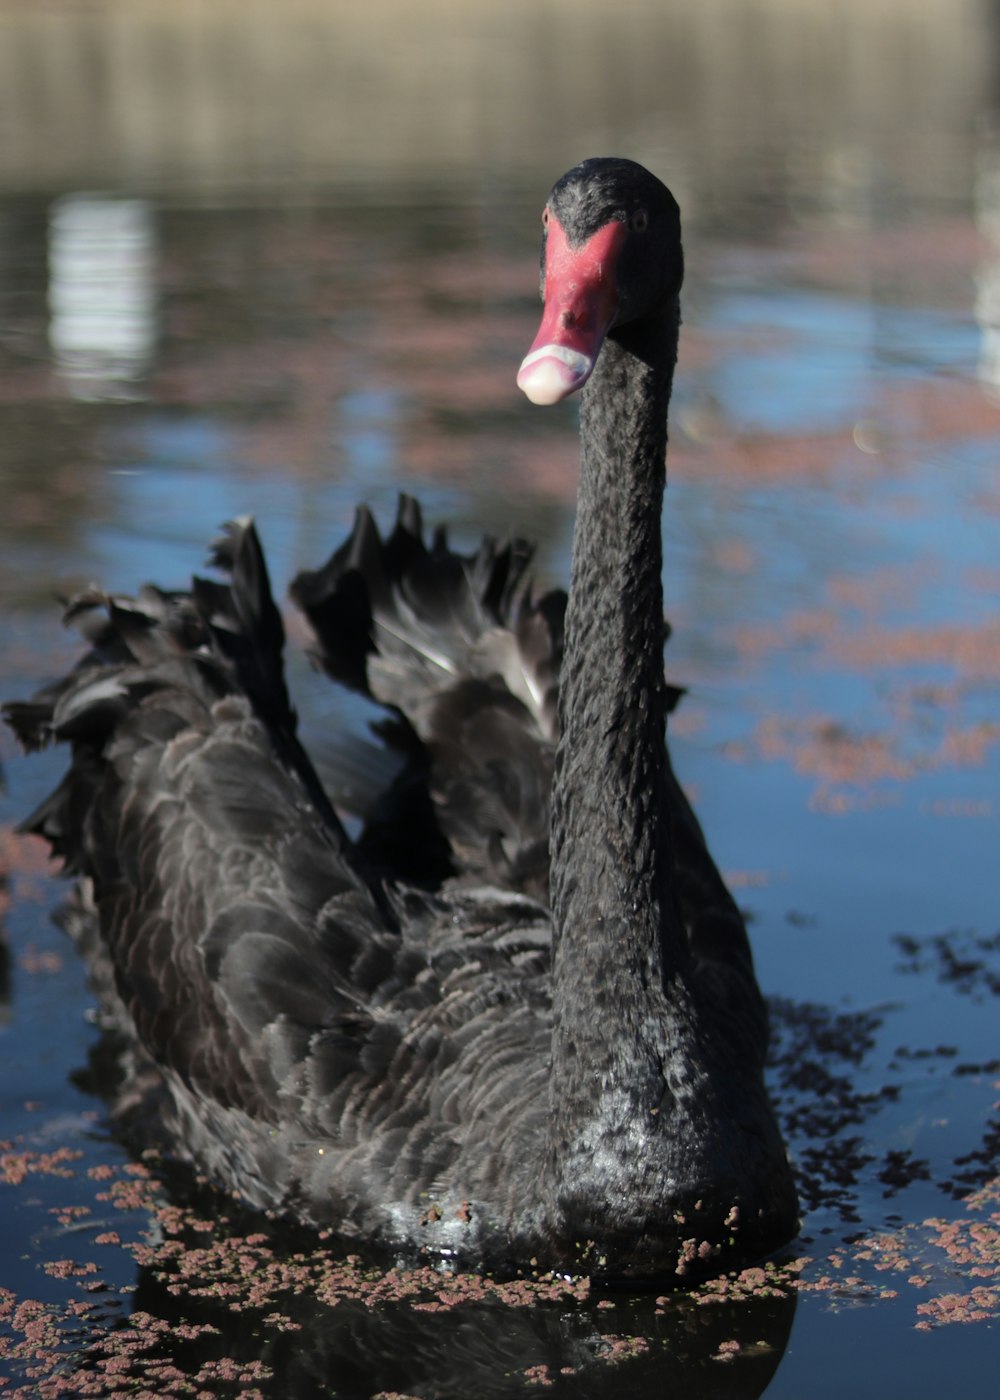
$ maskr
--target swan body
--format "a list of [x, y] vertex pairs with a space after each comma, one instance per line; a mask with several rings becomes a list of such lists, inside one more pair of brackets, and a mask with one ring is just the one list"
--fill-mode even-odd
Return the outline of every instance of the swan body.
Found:
[[663, 726], [676, 694], [664, 682], [660, 514], [682, 266], [678, 210], [666, 187], [632, 161], [585, 161], [556, 184], [546, 207], [542, 326], [518, 378], [528, 397], [546, 404], [582, 388], [582, 461], [570, 594], [531, 595], [528, 546], [485, 541], [472, 556], [453, 554], [442, 534], [426, 544], [416, 503], [404, 498], [395, 531], [383, 540], [365, 512], [329, 563], [293, 584], [328, 673], [391, 706], [387, 737], [408, 756], [401, 779], [379, 800], [363, 839], [351, 841], [299, 740], [282, 673], [283, 632], [255, 531], [247, 520], [230, 524], [212, 556], [224, 580], [195, 579], [186, 593], [145, 588], [134, 601], [90, 591], [69, 606], [91, 646], [71, 675], [5, 712], [27, 747], [64, 739], [73, 753], [64, 781], [25, 824], [46, 837], [79, 883], [73, 923], [107, 1014], [128, 1039], [140, 1079], [153, 1080], [172, 1146], [248, 1202], [408, 1255], [425, 1250], [462, 1266], [583, 1272], [600, 1277], [700, 1276], [771, 1250], [794, 1234], [798, 1209], [787, 1157], [762, 1080], [768, 1028], [743, 924], [670, 767]]

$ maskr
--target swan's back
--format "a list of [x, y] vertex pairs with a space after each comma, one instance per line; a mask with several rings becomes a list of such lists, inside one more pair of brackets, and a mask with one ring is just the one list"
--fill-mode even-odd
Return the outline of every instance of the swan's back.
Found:
[[[526, 1152], [540, 1137], [549, 1008], [547, 985], [550, 928], [541, 908], [497, 889], [452, 894], [445, 902], [414, 890], [389, 892], [361, 877], [341, 826], [316, 795], [318, 784], [298, 744], [279, 669], [281, 638], [256, 537], [241, 524], [216, 556], [234, 569], [229, 587], [197, 581], [189, 596], [148, 591], [135, 603], [87, 594], [69, 607], [94, 638], [90, 653], [67, 679], [7, 714], [29, 748], [54, 737], [72, 742], [73, 760], [64, 782], [25, 824], [45, 837], [84, 883], [86, 901], [72, 920], [87, 938], [91, 919], [99, 918], [101, 939], [91, 941], [93, 972], [117, 1027], [133, 1027], [142, 1062], [157, 1066], [167, 1086], [168, 1133], [177, 1146], [255, 1205], [293, 1210], [301, 1217], [396, 1246], [452, 1249], [456, 1232], [470, 1260], [482, 1253], [474, 1200], [516, 1190]], [[465, 1182], [461, 1200], [433, 1187], [452, 1178]]]
[[[403, 772], [368, 819], [362, 847], [378, 866], [427, 884], [458, 875], [469, 881], [495, 883], [547, 900], [549, 816], [565, 594], [558, 590], [535, 594], [531, 587], [532, 546], [516, 537], [501, 545], [488, 536], [469, 555], [451, 551], [442, 528], [426, 543], [419, 503], [404, 494], [393, 530], [383, 539], [367, 509], [359, 509], [350, 535], [319, 570], [299, 573], [290, 590], [315, 632], [315, 658], [328, 675], [385, 705], [392, 717], [379, 727], [382, 738], [404, 756]], [[435, 846], [428, 837], [428, 823], [441, 839]]]

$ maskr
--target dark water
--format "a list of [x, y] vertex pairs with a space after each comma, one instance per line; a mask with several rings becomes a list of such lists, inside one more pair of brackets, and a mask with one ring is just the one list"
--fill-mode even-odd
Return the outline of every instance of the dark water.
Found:
[[[0, 956], [1, 1372], [9, 1393], [80, 1394], [111, 1335], [127, 1357], [92, 1393], [223, 1393], [460, 1396], [528, 1393], [744, 1396], [994, 1396], [1000, 1289], [1000, 950], [996, 863], [1000, 777], [1000, 353], [1000, 154], [993, 145], [993, 33], [985, 6], [848, 6], [834, 22], [821, 6], [737, 5], [623, 7], [616, 26], [595, 5], [488, 6], [467, 33], [436, 5], [414, 33], [394, 5], [343, 24], [303, 0], [280, 25], [264, 6], [129, 15], [116, 5], [4, 15], [8, 116], [0, 146], [0, 668], [4, 695], [23, 695], [73, 657], [50, 596], [95, 578], [112, 588], [185, 583], [220, 521], [255, 514], [279, 589], [340, 539], [361, 499], [388, 521], [403, 487], [462, 542], [514, 530], [538, 539], [541, 578], [566, 579], [576, 475], [575, 410], [534, 410], [513, 389], [513, 373], [534, 332], [538, 210], [550, 181], [579, 156], [615, 149], [647, 161], [675, 187], [685, 213], [688, 274], [665, 525], [670, 677], [689, 689], [670, 734], [678, 768], [744, 908], [776, 1029], [772, 1082], [804, 1189], [801, 1287], [706, 1304], [653, 1297], [534, 1301], [411, 1278], [394, 1298], [374, 1260], [345, 1266], [286, 1236], [261, 1240], [225, 1201], [197, 1195], [182, 1222], [163, 1203], [193, 1200], [189, 1180], [126, 1198], [135, 1162], [105, 1122], [85, 978], [49, 915], [61, 894], [37, 850], [10, 829], [58, 776], [58, 755], [22, 760], [5, 735], [1, 840], [8, 897]], [[291, 618], [294, 689], [306, 736], [321, 749], [369, 719], [310, 674]]]

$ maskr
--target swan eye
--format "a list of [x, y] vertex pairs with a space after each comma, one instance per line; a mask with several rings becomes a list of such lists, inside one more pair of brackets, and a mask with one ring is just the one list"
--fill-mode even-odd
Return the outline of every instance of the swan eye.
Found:
[[547, 205], [543, 210], [542, 219], [543, 227], [547, 228], [550, 220], [550, 211]]
[[649, 221], [649, 217], [646, 209], [639, 209], [632, 214], [630, 221], [630, 226], [633, 231], [639, 233], [645, 232], [648, 227]]

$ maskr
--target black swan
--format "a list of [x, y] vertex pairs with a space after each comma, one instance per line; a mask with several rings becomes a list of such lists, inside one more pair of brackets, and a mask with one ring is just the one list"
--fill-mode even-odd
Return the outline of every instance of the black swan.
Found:
[[671, 770], [663, 728], [673, 698], [664, 678], [661, 519], [668, 405], [677, 346], [682, 259], [678, 206], [660, 181], [630, 160], [596, 158], [575, 167], [554, 186], [544, 213], [543, 325], [517, 379], [532, 400], [549, 404], [582, 387], [582, 461], [569, 598], [531, 596], [522, 544], [455, 555], [439, 535], [428, 548], [412, 501], [385, 542], [365, 515], [326, 567], [295, 582], [328, 670], [397, 707], [396, 736], [413, 760], [363, 842], [351, 842], [299, 741], [282, 673], [283, 632], [252, 525], [235, 521], [214, 550], [227, 581], [194, 580], [188, 593], [143, 589], [136, 601], [89, 592], [69, 604], [92, 646], [69, 676], [5, 712], [27, 748], [65, 739], [73, 749], [69, 773], [28, 821], [79, 878], [72, 922], [108, 1016], [128, 1038], [138, 1081], [154, 1077], [172, 1145], [249, 1203], [408, 1255], [425, 1251], [460, 1266], [587, 1273], [601, 1278], [710, 1274], [775, 1248], [795, 1234], [798, 1201], [762, 1074], [768, 1028], [744, 927]]

